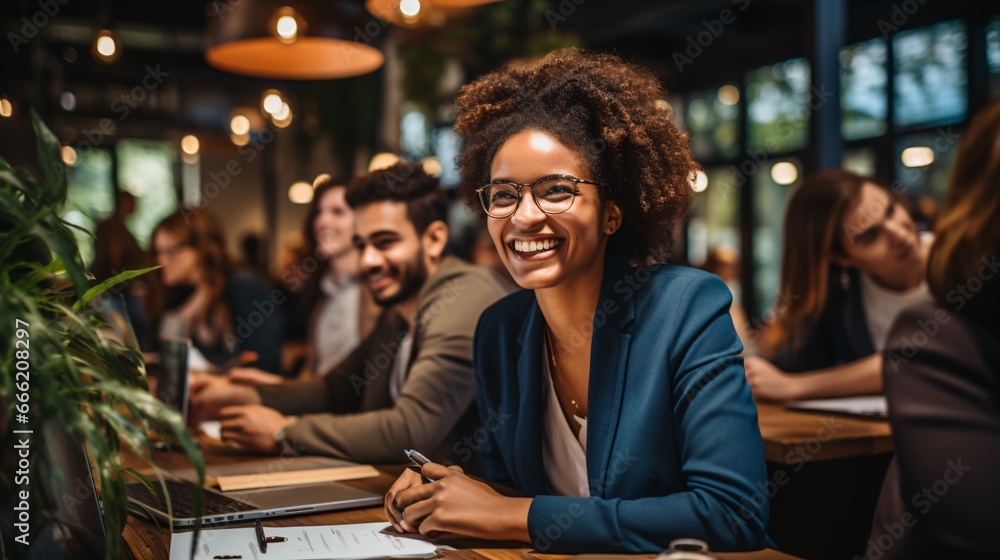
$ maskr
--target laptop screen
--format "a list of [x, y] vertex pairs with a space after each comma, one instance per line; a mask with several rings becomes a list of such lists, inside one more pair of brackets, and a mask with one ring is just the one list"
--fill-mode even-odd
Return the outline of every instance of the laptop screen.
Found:
[[164, 337], [160, 341], [160, 363], [157, 377], [156, 396], [158, 400], [181, 413], [184, 420], [188, 419], [188, 391], [189, 375], [188, 360], [191, 344], [190, 339]]

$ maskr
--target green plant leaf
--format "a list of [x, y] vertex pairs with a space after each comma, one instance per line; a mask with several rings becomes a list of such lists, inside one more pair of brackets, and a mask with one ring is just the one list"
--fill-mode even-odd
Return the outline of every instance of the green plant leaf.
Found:
[[17, 176], [12, 169], [0, 169], [0, 182], [6, 183], [27, 196], [30, 197], [37, 188], [30, 188], [23, 183], [20, 177]]
[[77, 230], [85, 234], [91, 238], [96, 240], [96, 236], [92, 232], [87, 229], [83, 227], [68, 221], [64, 219], [61, 219], [62, 224], [67, 227]]
[[17, 219], [23, 217], [25, 210], [21, 201], [16, 194], [3, 189], [0, 193], [0, 211], [6, 216], [11, 219]]
[[55, 214], [46, 214], [30, 232], [42, 239], [63, 263], [67, 274], [70, 278], [78, 293], [84, 293], [88, 286], [87, 276], [74, 237]]
[[74, 311], [78, 311], [85, 306], [91, 301], [102, 294], [107, 290], [121, 283], [142, 275], [161, 267], [159, 265], [138, 270], [133, 270], [125, 271], [94, 286], [87, 290], [78, 302], [73, 307]]
[[45, 183], [45, 195], [42, 199], [48, 204], [60, 205], [65, 202], [67, 187], [65, 167], [62, 161], [61, 154], [61, 147], [59, 141], [34, 110], [32, 109], [32, 120], [37, 138], [38, 162], [42, 170]]
[[43, 208], [15, 226], [0, 243], [0, 263], [9, 263], [9, 258], [17, 246], [28, 232], [37, 226], [39, 222], [52, 212], [52, 208]]
[[47, 265], [41, 267], [36, 263], [29, 263], [36, 271], [18, 280], [14, 285], [26, 289], [36, 286], [41, 282], [51, 280], [63, 267], [61, 260], [55, 259]]

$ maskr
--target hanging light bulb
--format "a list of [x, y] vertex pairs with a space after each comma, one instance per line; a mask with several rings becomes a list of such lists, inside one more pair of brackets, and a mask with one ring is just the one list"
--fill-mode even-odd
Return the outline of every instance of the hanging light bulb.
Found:
[[295, 10], [289, 7], [282, 7], [277, 11], [274, 28], [276, 36], [279, 41], [288, 44], [294, 43], [298, 38], [300, 30], [300, 24], [301, 18]]
[[250, 127], [250, 121], [245, 115], [236, 115], [231, 120], [231, 130], [233, 134], [240, 136], [248, 134]]
[[272, 115], [272, 122], [279, 128], [285, 128], [291, 124], [292, 120], [292, 113], [288, 104], [283, 102], [280, 110]]
[[121, 46], [119, 41], [112, 31], [105, 29], [100, 30], [95, 38], [92, 48], [92, 54], [94, 58], [101, 62], [110, 63], [114, 62], [120, 58], [121, 50]]
[[312, 185], [306, 182], [295, 182], [289, 189], [288, 195], [291, 202], [298, 204], [307, 204], [311, 202], [313, 198], [314, 192]]
[[269, 89], [262, 94], [262, 100], [261, 104], [263, 113], [273, 115], [282, 109], [283, 101], [282, 97], [279, 91], [275, 89]]

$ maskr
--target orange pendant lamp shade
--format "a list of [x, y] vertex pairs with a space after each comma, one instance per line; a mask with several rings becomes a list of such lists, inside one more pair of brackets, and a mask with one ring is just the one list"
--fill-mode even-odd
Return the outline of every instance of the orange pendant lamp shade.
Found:
[[375, 39], [362, 31], [370, 18], [359, 3], [342, 0], [283, 2], [279, 0], [245, 0], [238, 4], [215, 3], [223, 6], [213, 15], [209, 14], [207, 62], [218, 69], [238, 74], [264, 78], [315, 80], [352, 77], [372, 72], [384, 64], [384, 54], [373, 45]]

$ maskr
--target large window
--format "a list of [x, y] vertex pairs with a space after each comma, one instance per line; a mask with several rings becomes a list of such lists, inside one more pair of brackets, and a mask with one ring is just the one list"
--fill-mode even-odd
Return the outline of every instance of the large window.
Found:
[[700, 176], [695, 186], [695, 193], [690, 217], [687, 228], [688, 260], [695, 266], [701, 266], [705, 261], [710, 251], [722, 245], [730, 246], [738, 251], [740, 247], [739, 212], [739, 194], [736, 184], [738, 171], [731, 167], [709, 168], [704, 176]]
[[802, 164], [797, 158], [788, 158], [761, 167], [754, 177], [754, 201], [755, 225], [753, 242], [754, 258], [754, 283], [757, 299], [757, 309], [752, 311], [762, 315], [771, 307], [778, 292], [780, 276], [780, 262], [783, 244], [783, 222], [788, 200], [793, 189], [800, 183]]
[[887, 48], [884, 39], [876, 39], [846, 47], [841, 50], [841, 78], [842, 132], [845, 139], [852, 140], [882, 135], [886, 132], [887, 101]]
[[[109, 217], [114, 211], [115, 199], [112, 175], [112, 155], [107, 151], [95, 148], [75, 152], [75, 162], [67, 167], [67, 199], [62, 214], [66, 220], [93, 233], [97, 225]], [[94, 238], [78, 230], [73, 229], [85, 265], [89, 266], [93, 261], [95, 252]]]
[[121, 140], [116, 147], [116, 153], [118, 157], [118, 182], [119, 188], [136, 196], [136, 211], [126, 220], [126, 225], [142, 248], [149, 248], [152, 231], [159, 222], [177, 208], [177, 197], [174, 171], [177, 154], [173, 143], [160, 141], [138, 140]]
[[690, 133], [690, 140], [692, 151], [699, 160], [708, 161], [737, 157], [739, 150], [739, 113], [740, 91], [735, 85], [727, 84], [720, 87], [692, 93], [688, 96], [685, 110], [686, 114], [685, 123]]
[[902, 184], [908, 194], [912, 196], [922, 216], [917, 216], [932, 223], [947, 190], [958, 149], [959, 135], [949, 127], [943, 127], [935, 132], [927, 132], [898, 137], [896, 141], [895, 158], [895, 175]]
[[747, 76], [748, 132], [748, 148], [771, 152], [783, 152], [802, 148], [806, 145], [808, 137], [809, 114], [810, 66], [804, 59], [792, 59], [750, 72]]
[[986, 33], [987, 58], [990, 71], [990, 90], [992, 96], [1000, 96], [1000, 18], [997, 18], [987, 25]]
[[894, 39], [895, 74], [894, 78], [895, 94], [895, 124], [899, 126], [921, 125], [930, 126], [959, 122], [964, 119], [967, 111], [967, 77], [966, 68], [967, 40], [964, 24], [958, 20], [898, 33]]
[[843, 168], [867, 177], [871, 177], [875, 175], [877, 170], [876, 165], [876, 153], [872, 148], [860, 148], [845, 150], [843, 157]]

